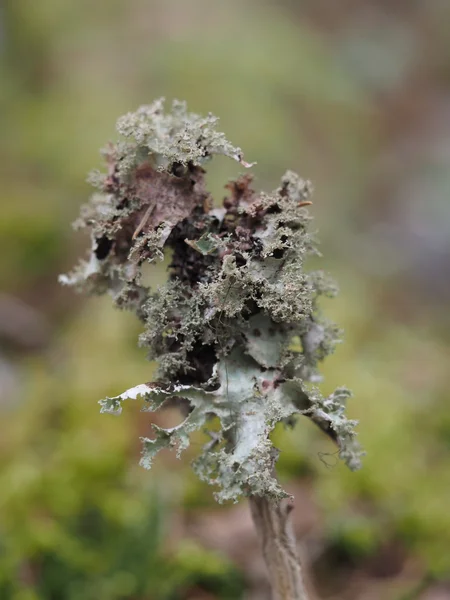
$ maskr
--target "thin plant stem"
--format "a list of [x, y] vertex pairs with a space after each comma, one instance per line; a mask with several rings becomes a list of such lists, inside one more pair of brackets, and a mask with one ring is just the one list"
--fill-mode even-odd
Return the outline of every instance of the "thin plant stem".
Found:
[[254, 524], [261, 543], [263, 556], [265, 561], [272, 590], [272, 600], [305, 600], [309, 599], [303, 580], [302, 571], [297, 551], [295, 537], [289, 516], [293, 506], [274, 502], [265, 497], [259, 496], [250, 496], [249, 501]]

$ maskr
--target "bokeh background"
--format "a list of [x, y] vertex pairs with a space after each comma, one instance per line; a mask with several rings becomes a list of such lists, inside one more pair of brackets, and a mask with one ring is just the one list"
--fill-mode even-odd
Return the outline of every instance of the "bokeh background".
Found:
[[[445, 0], [278, 0], [38, 0], [4, 0], [0, 6], [0, 345], [0, 599], [5, 600], [266, 600], [268, 595], [263, 566], [246, 505], [217, 506], [211, 489], [196, 481], [188, 466], [201, 441], [196, 439], [182, 461], [166, 453], [149, 473], [138, 467], [139, 437], [149, 431], [149, 417], [131, 404], [120, 418], [99, 415], [97, 400], [151, 378], [153, 368], [136, 344], [140, 327], [131, 315], [112, 310], [108, 298], [85, 299], [58, 285], [57, 275], [71, 268], [87, 246], [87, 239], [69, 228], [90, 191], [84, 179], [90, 169], [101, 165], [98, 149], [115, 136], [116, 117], [160, 96], [187, 100], [190, 110], [217, 114], [228, 137], [244, 149], [247, 161], [256, 160], [256, 188], [274, 189], [287, 167], [315, 182], [314, 212], [322, 241], [323, 267], [338, 278], [342, 294], [323, 308], [346, 330], [345, 341], [324, 366], [324, 391], [345, 383], [355, 391], [349, 412], [360, 421], [360, 439], [367, 452], [363, 470], [352, 474], [338, 462], [327, 440], [305, 422], [293, 432], [274, 432], [281, 453], [279, 476], [296, 497], [295, 526], [314, 600], [442, 600], [450, 598], [450, 169], [450, 3]], [[240, 169], [224, 158], [212, 164], [207, 181], [220, 202], [225, 182]], [[154, 286], [165, 279], [162, 268], [150, 272]]]

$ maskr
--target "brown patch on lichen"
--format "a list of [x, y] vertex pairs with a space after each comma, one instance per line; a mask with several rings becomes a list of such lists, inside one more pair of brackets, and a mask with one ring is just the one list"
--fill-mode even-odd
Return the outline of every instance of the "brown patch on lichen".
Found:
[[239, 176], [237, 180], [229, 182], [225, 187], [227, 189], [231, 192], [231, 195], [226, 197], [223, 202], [224, 207], [228, 210], [239, 206], [242, 202], [249, 203], [254, 199], [255, 192], [250, 185], [253, 179], [253, 175], [249, 174]]
[[[148, 245], [149, 234], [159, 236], [157, 232], [159, 227], [161, 243], [153, 242], [162, 247], [173, 229], [184, 220], [190, 217], [197, 211], [202, 214], [208, 211], [211, 203], [210, 194], [206, 192], [204, 185], [204, 170], [200, 167], [187, 166], [182, 176], [158, 171], [147, 162], [138, 166], [131, 177], [131, 183], [121, 186], [116, 179], [117, 167], [111, 156], [108, 165], [107, 185], [112, 192], [112, 185], [117, 196], [121, 191], [122, 198], [118, 207], [125, 209], [123, 214], [115, 217], [116, 230], [114, 236], [105, 243], [105, 235], [97, 240], [97, 258], [105, 258], [108, 254], [113, 262], [123, 264], [130, 258], [130, 250], [134, 253], [138, 263], [152, 258], [152, 252]], [[125, 200], [134, 202], [138, 201], [138, 209], [128, 211], [124, 205]]]
[[154, 229], [164, 222], [173, 226], [192, 214], [196, 206], [206, 207], [209, 195], [204, 188], [203, 168], [193, 167], [185, 176], [179, 177], [155, 170], [149, 163], [144, 163], [136, 169], [132, 186], [134, 196], [140, 201], [141, 207], [134, 215], [136, 222], [136, 229], [141, 226], [139, 233], [146, 233]]

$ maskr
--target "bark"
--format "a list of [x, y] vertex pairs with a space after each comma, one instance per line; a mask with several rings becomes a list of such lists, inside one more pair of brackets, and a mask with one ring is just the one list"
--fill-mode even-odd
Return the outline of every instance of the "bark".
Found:
[[296, 546], [296, 542], [291, 522], [289, 516], [293, 506], [272, 502], [266, 498], [258, 496], [250, 496], [249, 500], [253, 521], [262, 546], [262, 550], [272, 589], [273, 600], [308, 600], [308, 595], [303, 581], [302, 572]]

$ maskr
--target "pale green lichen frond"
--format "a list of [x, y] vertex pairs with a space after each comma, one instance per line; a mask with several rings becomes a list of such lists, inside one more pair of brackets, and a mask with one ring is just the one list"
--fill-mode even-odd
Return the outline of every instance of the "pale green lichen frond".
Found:
[[[118, 128], [123, 140], [105, 149], [106, 174], [95, 173], [91, 178], [99, 190], [83, 210], [76, 227], [89, 227], [92, 238], [91, 257], [61, 281], [91, 293], [110, 293], [116, 305], [134, 311], [144, 325], [139, 343], [158, 364], [157, 382], [137, 386], [121, 395], [101, 402], [103, 412], [120, 412], [123, 399], [143, 397], [146, 410], [155, 411], [169, 401], [181, 407], [183, 418], [179, 426], [168, 429], [153, 426], [153, 437], [144, 438], [142, 464], [149, 468], [156, 453], [163, 448], [176, 448], [179, 453], [189, 445], [190, 435], [197, 430], [207, 430], [211, 418], [218, 418], [221, 426], [193, 464], [197, 475], [217, 487], [217, 500], [236, 500], [240, 495], [257, 494], [279, 499], [286, 495], [273, 475], [278, 454], [269, 436], [277, 422], [293, 423], [296, 414], [310, 419], [337, 444], [339, 455], [351, 469], [359, 468], [361, 452], [356, 441], [355, 422], [346, 418], [345, 407], [349, 392], [341, 388], [327, 398], [311, 385], [320, 381], [319, 363], [331, 353], [341, 338], [340, 329], [320, 313], [320, 297], [332, 297], [338, 291], [333, 281], [321, 271], [308, 271], [305, 266], [309, 256], [319, 255], [316, 239], [310, 228], [311, 183], [289, 171], [282, 177], [280, 186], [269, 194], [254, 191], [249, 173], [228, 183], [223, 207], [214, 207], [204, 184], [203, 163], [216, 153], [224, 154], [243, 163], [241, 150], [233, 146], [216, 129], [217, 119], [188, 113], [184, 103], [174, 103], [171, 111], [165, 114], [162, 100], [119, 119]], [[164, 258], [170, 253], [169, 280], [155, 291], [142, 284], [142, 265]]]
[[136, 112], [129, 113], [121, 117], [117, 123], [117, 131], [128, 140], [135, 144], [137, 149], [143, 150], [155, 157], [158, 168], [167, 169], [170, 164], [179, 163], [183, 165], [192, 164], [199, 167], [214, 154], [220, 154], [230, 157], [247, 167], [252, 166], [244, 161], [242, 150], [232, 145], [226, 138], [224, 133], [217, 131], [218, 118], [210, 114], [205, 117], [192, 113], [188, 113], [186, 103], [175, 100], [172, 105], [172, 111], [164, 113], [164, 99], [160, 98], [150, 105], [141, 106]]
[[213, 442], [206, 445], [194, 464], [194, 468], [199, 477], [211, 484], [219, 487], [216, 497], [218, 501], [235, 500], [242, 495], [254, 494], [268, 496], [276, 500], [287, 496], [274, 477], [274, 465], [278, 454], [270, 441], [270, 433], [278, 422], [286, 420], [296, 414], [306, 415], [333, 439], [337, 442], [340, 456], [352, 470], [360, 467], [359, 449], [356, 443], [354, 429], [356, 422], [345, 418], [345, 403], [350, 394], [347, 389], [339, 389], [325, 399], [316, 388], [306, 389], [302, 381], [297, 379], [280, 380], [280, 371], [275, 368], [264, 368], [252, 358], [237, 348], [216, 364], [213, 377], [219, 386], [212, 390], [194, 386], [184, 385], [172, 386], [140, 385], [118, 396], [101, 401], [102, 412], [120, 413], [122, 401], [131, 398], [142, 397], [146, 403], [145, 410], [153, 411], [161, 407], [167, 399], [175, 397], [189, 400], [190, 411], [182, 423], [169, 429], [153, 426], [155, 435], [153, 439], [143, 438], [144, 449], [141, 464], [150, 469], [154, 457], [162, 448], [177, 448], [177, 456], [189, 446], [189, 436], [194, 430], [203, 430], [211, 416], [218, 416], [222, 426], [221, 431], [210, 434]]

